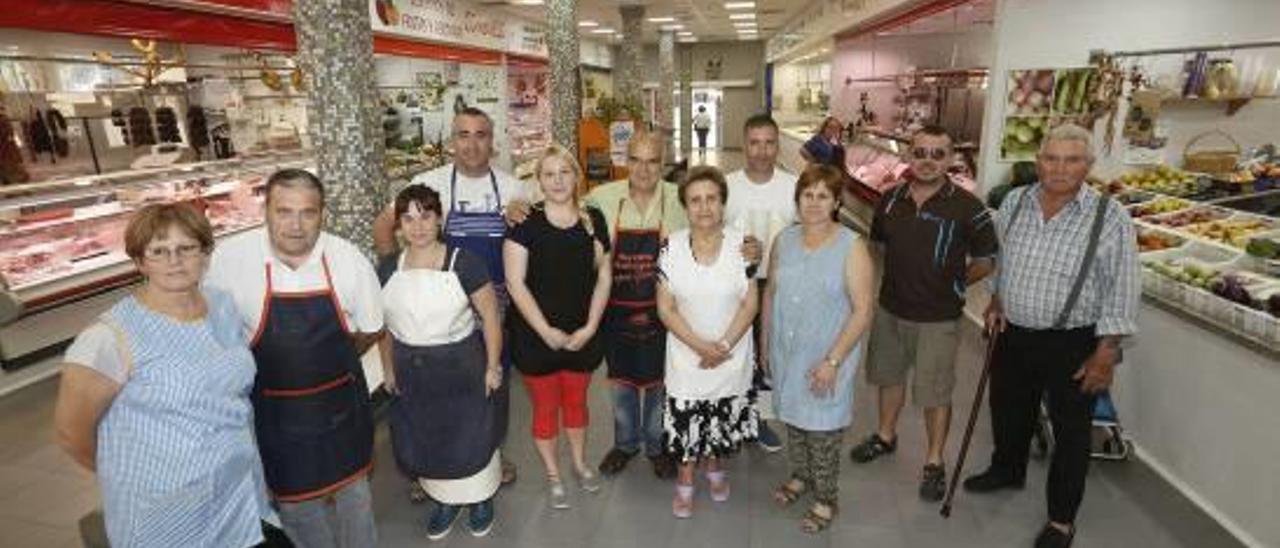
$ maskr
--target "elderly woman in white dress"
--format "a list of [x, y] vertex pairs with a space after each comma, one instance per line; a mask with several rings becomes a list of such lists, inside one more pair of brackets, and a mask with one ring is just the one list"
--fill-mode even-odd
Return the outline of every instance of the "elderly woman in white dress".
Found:
[[747, 277], [747, 264], [740, 251], [745, 234], [724, 226], [724, 209], [728, 193], [725, 177], [715, 168], [700, 167], [690, 170], [678, 194], [689, 218], [689, 228], [672, 234], [659, 258], [658, 314], [668, 330], [665, 374], [667, 395], [664, 422], [667, 449], [679, 464], [672, 510], [677, 519], [692, 517], [695, 467], [704, 465], [712, 501], [723, 502], [729, 499], [730, 486], [720, 461], [737, 452], [742, 442], [756, 438], [759, 418], [748, 397], [753, 372], [752, 323], [757, 310], [757, 286]]

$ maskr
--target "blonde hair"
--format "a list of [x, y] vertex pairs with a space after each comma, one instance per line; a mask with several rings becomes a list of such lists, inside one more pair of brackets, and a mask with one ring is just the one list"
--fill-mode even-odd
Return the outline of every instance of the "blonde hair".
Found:
[[588, 234], [594, 237], [594, 227], [590, 215], [588, 215], [580, 193], [580, 183], [583, 177], [583, 171], [578, 161], [568, 150], [561, 146], [553, 143], [549, 146], [538, 156], [535, 166], [535, 177], [540, 185], [544, 165], [547, 160], [557, 159], [572, 169], [575, 176], [575, 183], [573, 187], [573, 201], [579, 212], [580, 218]]

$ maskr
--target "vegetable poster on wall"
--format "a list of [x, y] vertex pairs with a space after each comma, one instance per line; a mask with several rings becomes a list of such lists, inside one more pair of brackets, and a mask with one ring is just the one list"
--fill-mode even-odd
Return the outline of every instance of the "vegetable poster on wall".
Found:
[[1097, 70], [1090, 68], [1069, 68], [1065, 69], [1035, 69], [1013, 70], [1009, 72], [1005, 110], [1005, 121], [1002, 134], [1000, 160], [1009, 162], [1034, 159], [1043, 138], [1052, 128], [1067, 122], [1083, 121], [1090, 111], [1090, 92], [1097, 84]]

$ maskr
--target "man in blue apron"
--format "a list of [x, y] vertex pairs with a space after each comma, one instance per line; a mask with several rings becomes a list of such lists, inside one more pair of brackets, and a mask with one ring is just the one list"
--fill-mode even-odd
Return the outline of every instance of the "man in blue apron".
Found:
[[[499, 300], [500, 310], [505, 310], [508, 301], [502, 257], [502, 246], [508, 224], [507, 211], [526, 211], [532, 194], [530, 186], [507, 173], [491, 166], [493, 151], [493, 123], [487, 113], [472, 106], [461, 110], [452, 120], [450, 144], [453, 150], [453, 162], [415, 177], [410, 184], [423, 184], [439, 193], [445, 216], [445, 235], [449, 247], [464, 248], [484, 260]], [[380, 256], [392, 253], [397, 248], [394, 232], [394, 214], [390, 206], [374, 222], [375, 247]], [[504, 439], [507, 423], [507, 382], [492, 396], [498, 399], [499, 424], [495, 428]], [[514, 481], [516, 474], [515, 466], [503, 455], [503, 483]], [[510, 361], [504, 348], [504, 370], [510, 370]]]
[[296, 545], [304, 547], [362, 548], [375, 546], [376, 536], [368, 477], [372, 462], [374, 424], [360, 356], [380, 337], [383, 328], [379, 281], [370, 263], [352, 243], [320, 230], [324, 214], [324, 193], [320, 180], [306, 170], [288, 169], [273, 174], [267, 181], [266, 226], [235, 236], [216, 247], [205, 282], [232, 294], [240, 311], [258, 369], [254, 392], [255, 431], [263, 462], [266, 481], [279, 508], [285, 530]]

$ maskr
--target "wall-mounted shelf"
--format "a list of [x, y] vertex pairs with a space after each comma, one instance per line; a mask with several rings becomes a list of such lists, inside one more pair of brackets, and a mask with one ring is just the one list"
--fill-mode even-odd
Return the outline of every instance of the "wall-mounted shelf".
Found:
[[1162, 104], [1167, 105], [1226, 105], [1226, 116], [1232, 116], [1245, 105], [1254, 100], [1272, 100], [1280, 98], [1280, 96], [1272, 95], [1268, 96], [1248, 96], [1211, 98], [1197, 97], [1172, 97], [1162, 100]]

